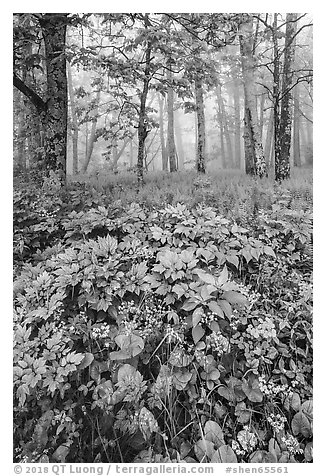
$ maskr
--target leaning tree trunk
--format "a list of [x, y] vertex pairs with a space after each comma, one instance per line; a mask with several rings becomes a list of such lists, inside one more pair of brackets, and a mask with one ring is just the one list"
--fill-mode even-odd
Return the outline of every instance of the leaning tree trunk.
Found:
[[174, 93], [171, 84], [172, 80], [171, 63], [172, 62], [168, 61], [167, 77], [169, 84], [167, 94], [167, 109], [168, 115], [167, 138], [167, 147], [168, 157], [170, 168], [170, 172], [174, 172], [177, 170], [176, 155], [176, 151], [174, 135]]
[[293, 77], [293, 67], [295, 52], [295, 44], [294, 39], [297, 28], [297, 13], [288, 13], [286, 16], [286, 28], [285, 39], [284, 62], [282, 88], [282, 96], [279, 129], [279, 146], [276, 151], [275, 160], [275, 179], [280, 182], [286, 179], [290, 178], [290, 154], [291, 140], [292, 118], [292, 92], [291, 92]]
[[205, 129], [205, 120], [204, 105], [203, 92], [202, 81], [200, 77], [198, 77], [198, 72], [195, 81], [195, 96], [196, 102], [197, 124], [197, 135], [198, 139], [197, 146], [196, 167], [198, 172], [205, 173], [206, 169], [206, 156], [205, 158], [206, 153], [205, 148], [206, 144]]
[[246, 161], [250, 161], [246, 166], [247, 173], [254, 174], [262, 177], [266, 175], [266, 165], [262, 143], [256, 108], [255, 91], [254, 70], [253, 47], [252, 43], [253, 33], [253, 21], [250, 15], [240, 26], [240, 33], [239, 37], [241, 57], [241, 62], [244, 86], [245, 106], [245, 149]]
[[60, 179], [61, 183], [65, 183], [66, 171], [67, 129], [67, 116], [68, 94], [66, 70], [66, 61], [65, 52], [67, 21], [67, 14], [57, 13], [45, 13], [39, 20], [41, 26], [45, 49], [46, 72], [47, 78], [46, 107], [46, 111], [42, 117], [45, 127], [45, 136], [44, 146], [45, 164], [47, 169], [57, 172]]

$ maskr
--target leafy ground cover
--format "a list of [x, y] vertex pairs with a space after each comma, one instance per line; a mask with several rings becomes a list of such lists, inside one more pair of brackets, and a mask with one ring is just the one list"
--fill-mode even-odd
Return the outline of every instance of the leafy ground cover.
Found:
[[61, 192], [54, 176], [41, 186], [26, 182], [17, 183], [14, 195], [14, 337], [14, 437], [16, 461], [53, 462], [312, 462], [312, 203], [311, 178], [303, 176], [277, 186], [270, 180], [259, 181], [243, 176], [214, 174], [204, 177], [186, 174], [152, 176], [139, 194], [131, 176], [74, 182]]

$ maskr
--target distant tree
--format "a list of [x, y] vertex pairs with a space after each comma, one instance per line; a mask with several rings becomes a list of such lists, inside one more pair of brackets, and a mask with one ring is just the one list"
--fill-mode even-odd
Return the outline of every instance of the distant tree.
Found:
[[295, 166], [300, 167], [301, 165], [301, 159], [300, 138], [300, 121], [301, 119], [300, 114], [299, 89], [298, 84], [293, 90], [293, 161]]
[[168, 115], [167, 136], [167, 151], [169, 164], [170, 168], [170, 172], [174, 172], [177, 170], [176, 149], [175, 145], [174, 128], [174, 92], [172, 86], [172, 80], [173, 74], [171, 69], [172, 65], [171, 59], [169, 59], [167, 66], [167, 79], [169, 83], [168, 87], [167, 96], [167, 111]]
[[273, 133], [274, 129], [273, 118], [274, 114], [273, 113], [273, 108], [271, 108], [270, 111], [268, 120], [266, 136], [265, 143], [264, 152], [266, 163], [267, 168], [270, 169], [272, 161], [271, 156], [272, 158], [273, 140]]
[[229, 127], [224, 98], [222, 94], [222, 87], [220, 83], [216, 89], [217, 96], [218, 112], [222, 138], [221, 141], [223, 144], [222, 148], [225, 150], [225, 167], [232, 168], [233, 166], [233, 151], [230, 131], [230, 127]]
[[162, 170], [167, 172], [168, 168], [168, 160], [166, 146], [165, 142], [164, 127], [164, 99], [160, 93], [158, 94], [159, 114], [159, 118], [160, 138], [161, 148], [162, 166]]
[[235, 76], [233, 83], [233, 96], [234, 118], [235, 133], [234, 142], [234, 155], [236, 167], [239, 169], [241, 168], [241, 125], [240, 106], [239, 79]]
[[71, 119], [71, 124], [73, 148], [73, 174], [78, 174], [78, 140], [79, 128], [78, 119], [76, 111], [76, 101], [75, 97], [72, 77], [71, 66], [68, 61], [67, 66], [68, 90], [70, 103]]
[[102, 83], [101, 78], [98, 81], [98, 83], [95, 100], [93, 104], [92, 116], [91, 123], [91, 129], [90, 134], [86, 143], [86, 154], [84, 163], [82, 167], [82, 173], [86, 173], [91, 159], [94, 147], [95, 142], [97, 138], [97, 128], [98, 112], [101, 94]]
[[184, 168], [184, 152], [183, 148], [182, 131], [180, 123], [180, 110], [176, 110], [175, 113], [175, 137], [177, 150], [177, 154], [178, 170], [183, 170]]

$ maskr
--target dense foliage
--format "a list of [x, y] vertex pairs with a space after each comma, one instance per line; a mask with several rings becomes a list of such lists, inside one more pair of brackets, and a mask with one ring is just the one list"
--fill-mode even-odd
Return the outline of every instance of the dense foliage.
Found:
[[203, 179], [189, 173], [176, 175], [166, 181], [164, 175], [156, 176], [137, 194], [130, 179], [111, 180], [97, 179], [90, 183], [72, 183], [63, 191], [54, 174], [41, 185], [23, 182], [18, 183], [14, 195], [14, 235], [15, 271], [14, 294], [14, 427], [15, 461], [35, 462], [312, 462], [312, 251], [311, 184], [300, 179], [276, 185], [266, 179], [259, 182], [239, 176], [213, 176]]

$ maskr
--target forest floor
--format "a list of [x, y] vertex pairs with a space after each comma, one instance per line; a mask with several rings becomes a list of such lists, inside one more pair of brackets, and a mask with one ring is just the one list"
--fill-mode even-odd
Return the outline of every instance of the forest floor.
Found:
[[14, 195], [14, 403], [14, 449], [16, 462], [97, 462], [280, 463], [312, 461], [312, 170], [294, 170], [293, 178], [278, 185], [270, 178], [259, 180], [233, 172], [213, 172], [203, 176], [192, 172], [146, 174], [144, 187], [138, 191], [135, 174], [77, 176], [62, 192], [53, 177], [39, 184], [17, 179]]
[[[313, 185], [313, 176], [311, 168], [302, 169], [294, 168], [291, 178], [278, 185], [272, 177], [256, 179], [238, 171], [232, 170], [225, 171], [221, 170], [209, 172], [205, 175], [199, 175], [193, 170], [172, 173], [156, 172], [148, 172], [145, 176], [145, 186], [138, 190], [136, 175], [128, 172], [121, 172], [117, 174], [97, 173], [89, 175], [79, 175], [68, 179], [71, 184], [78, 183], [94, 188], [114, 200], [120, 200], [124, 205], [134, 202], [142, 204], [146, 207], [155, 208], [170, 204], [183, 203], [192, 208], [200, 203], [212, 206], [224, 215], [235, 217], [238, 211], [242, 213], [244, 204], [249, 207], [255, 203], [262, 209], [269, 208], [275, 199], [275, 195], [281, 197], [283, 193], [286, 201], [286, 196], [293, 197], [290, 206], [299, 209], [301, 205], [305, 207], [312, 207]], [[296, 195], [299, 200], [296, 206], [295, 201]]]

